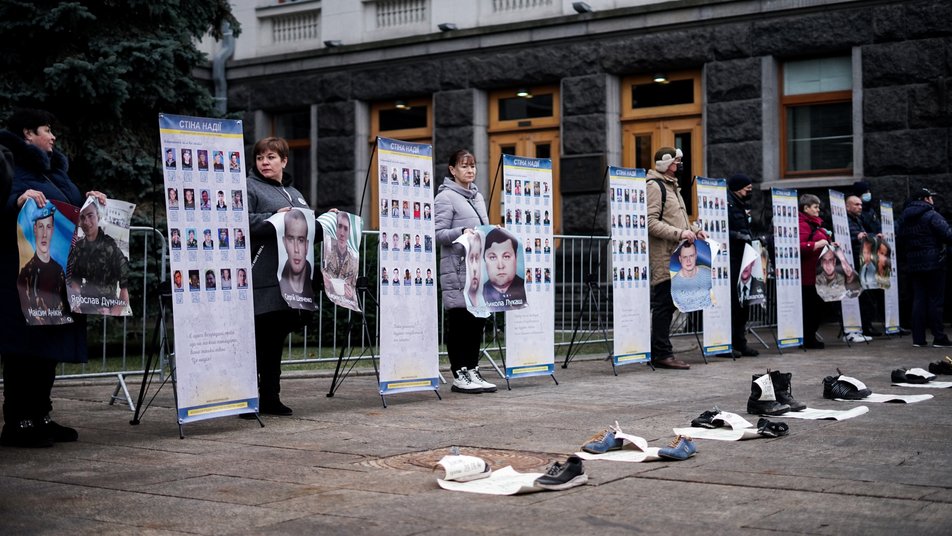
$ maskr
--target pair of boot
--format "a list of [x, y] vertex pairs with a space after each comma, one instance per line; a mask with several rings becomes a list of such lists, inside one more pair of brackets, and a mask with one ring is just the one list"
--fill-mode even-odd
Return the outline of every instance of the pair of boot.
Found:
[[36, 419], [25, 419], [13, 422], [5, 422], [0, 433], [0, 445], [13, 447], [30, 448], [47, 448], [58, 442], [72, 442], [78, 440], [78, 432], [73, 428], [61, 425], [52, 420], [49, 414]]
[[497, 386], [485, 380], [482, 376], [478, 366], [469, 371], [465, 366], [454, 372], [454, 380], [451, 389], [454, 392], [470, 394], [475, 394], [493, 392], [497, 392]]
[[768, 370], [768, 374], [756, 374], [752, 376], [751, 392], [747, 405], [747, 412], [750, 414], [776, 416], [791, 411], [801, 411], [806, 409], [806, 405], [796, 400], [792, 394], [792, 373], [784, 373]]

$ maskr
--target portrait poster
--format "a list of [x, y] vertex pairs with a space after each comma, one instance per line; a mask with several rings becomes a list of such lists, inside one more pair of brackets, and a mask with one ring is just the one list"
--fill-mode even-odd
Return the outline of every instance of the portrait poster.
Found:
[[609, 216], [611, 233], [613, 348], [612, 358], [615, 366], [650, 361], [650, 330], [642, 329], [650, 323], [650, 280], [649, 276], [646, 189], [646, 173], [644, 169], [623, 168], [611, 166], [609, 170]]
[[317, 310], [318, 304], [313, 287], [313, 279], [315, 275], [314, 262], [315, 216], [313, 210], [294, 207], [286, 211], [277, 213], [266, 219], [275, 228], [278, 256], [276, 276], [278, 280], [281, 295], [290, 308], [311, 311]]
[[377, 144], [379, 195], [382, 209], [380, 213], [379, 294], [380, 394], [437, 389], [439, 385], [439, 358], [438, 309], [436, 278], [435, 230], [432, 214], [434, 191], [432, 146], [378, 137]]
[[76, 207], [59, 201], [48, 201], [41, 209], [33, 199], [27, 199], [19, 211], [17, 222], [17, 232], [19, 257], [17, 285], [21, 308], [25, 320], [28, 325], [59, 325], [72, 323], [74, 319], [69, 315], [65, 274], [75, 221], [78, 212]]
[[777, 341], [780, 348], [797, 347], [803, 344], [803, 325], [800, 263], [798, 198], [796, 189], [783, 189], [773, 188], [771, 191], [774, 246], [774, 277], [776, 288]]
[[708, 241], [697, 239], [693, 243], [685, 240], [681, 241], [671, 256], [669, 272], [671, 279], [671, 289], [672, 299], [676, 307], [683, 313], [696, 311], [713, 306], [712, 292], [714, 287], [713, 281], [714, 273], [712, 267], [714, 251]]
[[760, 242], [756, 241], [752, 244], [745, 244], [744, 252], [740, 267], [740, 273], [736, 282], [738, 298], [741, 304], [746, 303], [750, 305], [765, 305], [766, 300], [764, 271], [762, 267], [762, 255]]
[[322, 274], [325, 295], [336, 305], [360, 312], [360, 305], [357, 298], [356, 286], [360, 263], [359, 249], [363, 226], [362, 220], [359, 216], [341, 211], [322, 214], [317, 219], [323, 230]]
[[[707, 355], [730, 353], [732, 349], [731, 326], [731, 288], [729, 247], [718, 247], [716, 253], [712, 252], [711, 268], [712, 284], [712, 305], [704, 308], [702, 313], [703, 325], [702, 351]], [[727, 208], [727, 189], [725, 180], [697, 177], [696, 182], [697, 186], [698, 216], [697, 224], [707, 233], [709, 241], [726, 245], [729, 238]]]
[[134, 204], [108, 198], [106, 205], [101, 205], [95, 197], [88, 197], [79, 211], [79, 222], [75, 230], [66, 268], [66, 280], [70, 308], [74, 313], [95, 314], [110, 316], [130, 316], [132, 312], [129, 300], [129, 241], [131, 218], [135, 208]]
[[466, 286], [463, 290], [464, 300], [468, 310], [476, 316], [485, 317], [487, 313], [517, 310], [527, 307], [526, 280], [522, 275], [525, 269], [525, 258], [522, 242], [507, 229], [491, 225], [483, 225], [475, 228], [473, 233], [465, 233], [454, 241], [463, 245], [465, 252]]
[[554, 334], [555, 313], [554, 256], [553, 211], [552, 160], [503, 155], [503, 175], [504, 187], [503, 204], [505, 228], [520, 240], [524, 247], [525, 288], [528, 307], [506, 312], [506, 376], [512, 378], [552, 374], [554, 368], [555, 339]]
[[[169, 242], [174, 332], [176, 391], [179, 423], [252, 412], [258, 409], [258, 398], [251, 268], [252, 258], [248, 250], [249, 223], [245, 203], [247, 196], [245, 173], [241, 169], [225, 171], [224, 153], [237, 153], [239, 161], [244, 161], [243, 125], [241, 121], [159, 114], [160, 142], [166, 161], [163, 172]], [[218, 153], [222, 165], [210, 166], [216, 159]]]
[[[823, 263], [823, 252], [817, 267], [817, 292], [824, 301], [841, 301], [843, 328], [845, 333], [857, 332], [862, 331], [862, 325], [859, 306], [858, 297], [862, 290], [858, 275], [853, 268], [852, 264], [854, 259], [850, 237], [847, 213], [845, 206], [845, 195], [841, 192], [829, 189], [831, 217], [831, 223], [833, 227], [833, 238], [840, 246], [840, 252], [834, 251], [834, 262], [845, 279], [844, 286], [848, 287], [846, 291], [841, 291], [837, 285], [840, 277], [835, 277], [831, 274], [821, 275], [820, 268]], [[822, 285], [829, 282], [826, 288], [821, 290]], [[831, 258], [827, 255], [826, 260], [830, 262]], [[838, 295], [842, 295], [839, 299], [833, 299]], [[850, 266], [842, 267], [844, 262]]]
[[824, 301], [831, 302], [844, 300], [858, 296], [861, 290], [859, 275], [852, 266], [844, 248], [832, 244], [823, 248], [816, 266], [816, 292]]
[[[880, 205], [883, 240], [888, 248], [888, 264], [885, 258], [880, 258], [877, 267], [877, 277], [885, 291], [884, 295], [885, 315], [884, 324], [886, 333], [895, 334], [900, 332], [899, 315], [899, 304], [897, 274], [895, 224], [893, 206], [891, 202], [881, 201]], [[878, 255], [886, 256], [882, 249], [881, 243]], [[888, 285], [883, 285], [888, 279]]]

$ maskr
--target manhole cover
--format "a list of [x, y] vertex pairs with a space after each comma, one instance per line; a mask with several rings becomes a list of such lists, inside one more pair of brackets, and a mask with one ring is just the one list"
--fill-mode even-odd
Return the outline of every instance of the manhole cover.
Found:
[[[494, 449], [460, 447], [460, 454], [479, 457], [485, 460], [495, 469], [510, 466], [518, 472], [543, 472], [545, 467], [549, 465], [554, 461], [564, 459], [566, 455], [534, 452]], [[430, 471], [443, 456], [450, 454], [450, 447], [404, 454], [375, 460], [358, 462], [357, 465], [401, 470]]]

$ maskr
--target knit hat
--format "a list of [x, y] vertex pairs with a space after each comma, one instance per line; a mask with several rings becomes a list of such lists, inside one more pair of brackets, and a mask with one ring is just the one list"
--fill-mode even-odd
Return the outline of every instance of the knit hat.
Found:
[[871, 192], [871, 186], [869, 182], [865, 180], [861, 180], [853, 183], [853, 193], [858, 196], [860, 196], [864, 193]]
[[675, 159], [683, 157], [683, 153], [680, 149], [676, 149], [669, 147], [662, 147], [656, 151], [654, 157], [656, 164], [655, 169], [660, 173], [665, 173], [670, 167], [674, 163]]
[[747, 186], [752, 184], [752, 180], [746, 175], [742, 173], [736, 173], [727, 179], [727, 184], [729, 191], [735, 192], [741, 190]]

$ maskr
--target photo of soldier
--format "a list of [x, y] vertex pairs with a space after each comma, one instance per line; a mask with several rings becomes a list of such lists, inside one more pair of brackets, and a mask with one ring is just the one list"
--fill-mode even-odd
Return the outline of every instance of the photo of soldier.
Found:
[[113, 316], [130, 315], [128, 284], [129, 272], [128, 259], [114, 238], [106, 233], [100, 221], [106, 207], [101, 205], [93, 198], [89, 197], [79, 213], [79, 229], [83, 233], [76, 232], [77, 238], [70, 251], [67, 269], [71, 308], [73, 312], [79, 312], [87, 314], [95, 313]]

